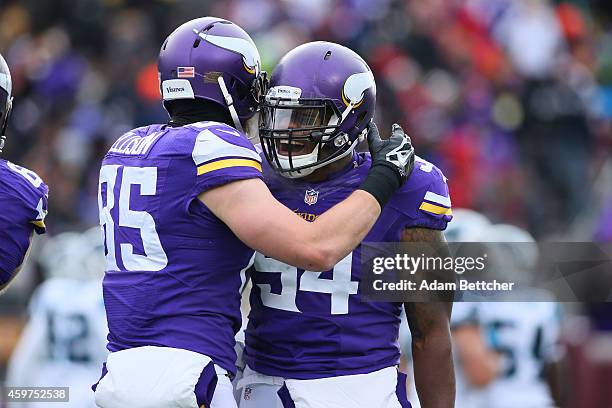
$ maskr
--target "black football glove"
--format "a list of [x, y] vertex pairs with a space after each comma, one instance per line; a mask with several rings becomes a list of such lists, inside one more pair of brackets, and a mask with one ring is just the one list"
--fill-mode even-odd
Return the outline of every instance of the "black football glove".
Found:
[[413, 169], [415, 156], [410, 137], [405, 133], [401, 126], [393, 123], [391, 136], [386, 140], [381, 139], [377, 126], [373, 121], [368, 125], [368, 133], [367, 137], [369, 148], [372, 158], [372, 167], [379, 165], [384, 165], [389, 166], [396, 171], [402, 184], [406, 181]]
[[414, 166], [414, 160], [415, 158], [414, 149], [408, 136], [398, 124], [392, 125], [392, 135], [386, 140], [381, 139], [378, 129], [375, 123], [371, 122], [368, 127], [368, 133], [367, 138], [372, 160], [372, 164], [369, 173], [359, 188], [368, 192], [374, 196], [378, 201], [382, 208], [407, 179], [411, 173]]

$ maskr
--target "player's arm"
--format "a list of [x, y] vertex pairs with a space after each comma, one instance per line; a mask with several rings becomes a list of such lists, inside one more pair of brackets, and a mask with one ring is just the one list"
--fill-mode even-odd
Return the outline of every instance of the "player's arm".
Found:
[[362, 190], [355, 191], [349, 197], [320, 216], [312, 223], [305, 221], [275, 199], [262, 181], [258, 179], [249, 179], [228, 184], [201, 194], [200, 199], [246, 244], [257, 251], [281, 261], [307, 270], [318, 271], [329, 270], [359, 244], [373, 225], [381, 211], [378, 201], [370, 194]]
[[375, 222], [383, 206], [400, 186], [412, 169], [414, 153], [410, 140], [399, 126], [393, 128], [393, 135], [385, 141], [381, 140], [375, 125], [367, 135], [373, 164], [368, 175], [360, 187], [345, 200], [331, 208], [311, 223], [302, 219], [275, 199], [262, 181], [258, 179], [250, 179], [229, 183], [200, 194], [198, 198], [246, 244], [257, 251], [283, 262], [311, 271], [322, 271], [331, 269], [362, 241]]
[[[450, 325], [450, 319], [452, 308], [452, 302], [433, 301], [435, 302], [423, 302], [405, 303], [406, 314], [412, 337], [412, 350], [414, 369], [415, 383], [421, 406], [425, 408], [449, 408], [454, 407], [455, 393], [455, 381], [453, 364]], [[406, 228], [402, 234], [401, 241], [419, 243], [430, 242], [439, 245], [446, 242], [442, 231], [424, 228]]]
[[566, 375], [567, 369], [563, 360], [546, 363], [544, 367], [544, 372], [547, 384], [548, 384], [551, 395], [556, 407], [563, 408], [567, 406], [568, 393], [567, 390], [572, 388], [568, 388], [568, 380]]
[[452, 335], [463, 371], [470, 385], [480, 388], [486, 386], [496, 378], [501, 369], [501, 360], [500, 355], [489, 349], [485, 343], [483, 334], [480, 328], [476, 323], [471, 324], [464, 324], [453, 328]]

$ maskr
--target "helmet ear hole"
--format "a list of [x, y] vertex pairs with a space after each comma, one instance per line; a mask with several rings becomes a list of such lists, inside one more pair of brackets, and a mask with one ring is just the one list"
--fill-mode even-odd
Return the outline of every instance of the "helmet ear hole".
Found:
[[343, 146], [350, 141], [347, 134], [345, 133], [341, 133], [340, 135], [335, 138], [334, 139], [334, 146], [337, 148], [339, 148]]

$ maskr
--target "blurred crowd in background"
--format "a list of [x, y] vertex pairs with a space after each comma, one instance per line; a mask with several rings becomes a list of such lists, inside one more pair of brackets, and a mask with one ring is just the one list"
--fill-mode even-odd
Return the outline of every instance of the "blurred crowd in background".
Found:
[[[389, 129], [392, 122], [399, 122], [410, 135], [420, 156], [435, 163], [448, 176], [453, 206], [478, 210], [497, 222], [511, 223], [527, 229], [538, 239], [612, 242], [612, 7], [608, 1], [497, 0], [154, 0], [1, 0], [0, 5], [0, 50], [11, 68], [15, 101], [4, 157], [36, 171], [50, 187], [48, 233], [51, 237], [66, 231], [82, 231], [98, 223], [97, 186], [99, 163], [111, 143], [127, 129], [168, 120], [160, 100], [156, 61], [161, 42], [175, 27], [192, 18], [209, 15], [227, 18], [242, 26], [253, 38], [259, 49], [265, 70], [271, 72], [282, 55], [299, 44], [315, 40], [335, 41], [356, 50], [373, 69], [378, 89], [376, 120], [380, 129]], [[43, 275], [34, 268], [29, 283], [16, 283], [18, 290], [8, 293], [2, 308], [12, 303], [15, 310], [23, 310], [29, 292]], [[0, 341], [0, 373], [2, 364], [2, 342], [19, 335], [5, 326]]]
[[283, 53], [304, 42], [323, 39], [339, 42], [359, 52], [373, 69], [378, 85], [377, 120], [383, 129], [398, 121], [412, 137], [419, 155], [437, 164], [448, 176], [454, 207], [474, 208], [494, 219], [525, 227], [539, 239], [554, 237], [581, 240], [612, 240], [612, 213], [609, 169], [612, 146], [612, 14], [605, 2], [526, 0], [309, 0], [153, 1], [91, 0], [15, 1], [3, 0], [0, 10], [0, 48], [13, 72], [15, 102], [6, 157], [35, 170], [51, 186], [49, 224], [50, 234], [93, 226], [98, 220], [96, 193], [97, 164], [111, 142], [128, 129], [168, 119], [161, 105], [155, 61], [163, 39], [179, 24], [196, 16], [221, 15], [244, 27], [258, 45], [265, 69], [270, 72]]

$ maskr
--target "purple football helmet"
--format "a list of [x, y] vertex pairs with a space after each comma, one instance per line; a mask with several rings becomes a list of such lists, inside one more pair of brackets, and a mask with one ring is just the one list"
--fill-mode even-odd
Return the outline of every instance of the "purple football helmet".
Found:
[[6, 137], [5, 135], [12, 106], [12, 82], [10, 72], [7, 64], [1, 54], [0, 57], [0, 152], [1, 154], [4, 147]]
[[201, 98], [220, 104], [229, 109], [236, 126], [240, 131], [242, 122], [252, 117], [258, 109], [259, 101], [266, 89], [266, 73], [262, 72], [259, 53], [250, 36], [241, 28], [230, 21], [214, 17], [204, 17], [189, 21], [180, 26], [169, 35], [163, 44], [159, 54], [158, 67], [161, 92], [165, 106], [168, 101], [179, 99], [190, 99]]
[[376, 94], [376, 86], [371, 70], [362, 58], [352, 50], [335, 43], [318, 41], [304, 44], [287, 53], [275, 68], [270, 81], [270, 86], [262, 104], [259, 133], [264, 153], [271, 166], [282, 175], [289, 178], [295, 178], [307, 176], [317, 169], [342, 158], [351, 153], [359, 142], [374, 114]]

